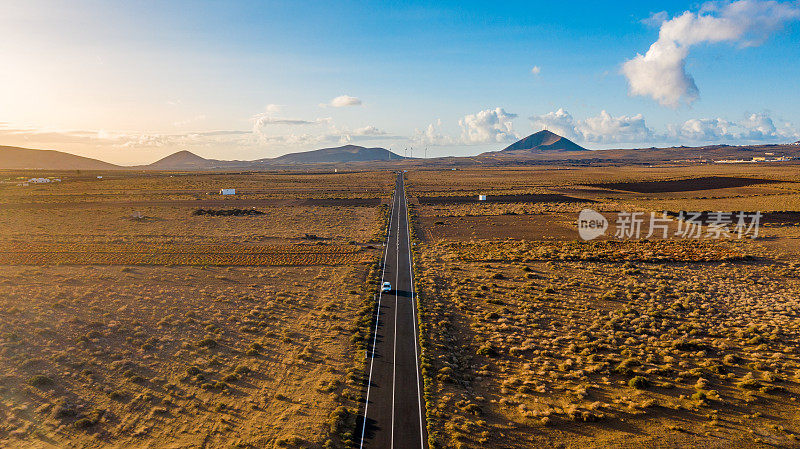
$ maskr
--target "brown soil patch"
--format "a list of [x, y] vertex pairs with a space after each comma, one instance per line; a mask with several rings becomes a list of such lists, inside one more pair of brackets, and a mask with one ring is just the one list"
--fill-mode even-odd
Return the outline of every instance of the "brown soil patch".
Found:
[[[762, 224], [769, 224], [792, 225], [800, 224], [800, 212], [794, 211], [776, 211], [774, 212], [762, 212], [759, 221]], [[716, 219], [716, 216], [711, 216], [717, 211], [692, 211], [700, 214], [696, 220], [706, 224], [712, 219]], [[737, 214], [740, 211], [728, 211], [729, 217], [735, 225], [737, 219]], [[673, 217], [679, 216], [680, 212], [668, 211], [667, 214]], [[743, 211], [748, 217], [752, 216], [757, 211]], [[748, 223], [751, 218], [747, 218]]]
[[355, 207], [375, 207], [381, 204], [383, 200], [380, 198], [308, 198], [301, 202], [302, 205], [311, 206], [332, 206]]
[[[570, 241], [580, 240], [577, 225], [578, 212], [568, 212], [566, 213], [517, 214], [473, 216], [436, 216], [424, 215], [419, 218], [421, 226], [421, 238], [427, 242], [440, 241], [466, 241], [478, 239], [494, 240], [511, 238], [519, 240]], [[604, 211], [600, 213], [608, 220], [609, 226], [604, 236], [598, 237], [598, 241], [616, 239], [618, 212]], [[651, 213], [644, 213], [637, 218], [641, 220], [639, 238], [647, 238], [651, 224]], [[678, 222], [675, 218], [668, 223], [667, 239], [676, 239]], [[651, 239], [663, 239], [663, 231], [656, 228]], [[656, 218], [661, 218], [660, 213], [656, 213]]]
[[435, 217], [425, 216], [420, 219], [423, 230], [422, 236], [425, 241], [436, 241], [440, 240], [457, 241], [465, 241], [473, 239], [502, 239], [509, 238], [531, 240], [546, 240], [550, 239], [573, 240], [579, 237], [574, 223], [577, 216], [550, 214], [540, 215], [510, 215], [476, 216]]
[[612, 189], [642, 193], [657, 193], [678, 192], [719, 189], [752, 186], [750, 185], [776, 183], [783, 182], [769, 179], [717, 176], [711, 176], [686, 179], [657, 181], [637, 182], [595, 183], [589, 185], [606, 189]]

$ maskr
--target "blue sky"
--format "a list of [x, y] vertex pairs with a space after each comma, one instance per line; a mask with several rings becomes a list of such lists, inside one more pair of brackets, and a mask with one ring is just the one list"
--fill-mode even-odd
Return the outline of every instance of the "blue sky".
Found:
[[120, 163], [142, 163], [184, 148], [206, 157], [252, 159], [346, 143], [390, 147], [401, 154], [406, 147], [428, 148], [428, 156], [467, 155], [498, 149], [545, 126], [591, 149], [685, 144], [782, 142], [800, 140], [800, 2], [743, 1], [710, 3], [576, 2], [569, 4], [525, 2], [279, 2], [13, 2], [0, 5], [0, 52], [5, 68], [0, 75], [0, 144], [58, 149]]

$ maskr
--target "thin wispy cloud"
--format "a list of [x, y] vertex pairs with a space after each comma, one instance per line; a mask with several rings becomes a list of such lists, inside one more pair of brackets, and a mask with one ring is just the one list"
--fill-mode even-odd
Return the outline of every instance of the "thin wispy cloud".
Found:
[[313, 125], [329, 123], [332, 118], [319, 118], [312, 120], [279, 118], [268, 116], [255, 117], [256, 126], [261, 127], [269, 125]]
[[376, 127], [371, 125], [369, 125], [364, 127], [358, 128], [353, 133], [360, 136], [384, 136], [388, 134], [387, 132]]
[[660, 27], [662, 23], [663, 23], [669, 19], [669, 14], [665, 11], [659, 11], [661, 12], [652, 13], [648, 18], [641, 20], [641, 23], [653, 27]]
[[358, 106], [362, 105], [362, 101], [359, 98], [347, 95], [342, 95], [332, 99], [329, 103], [320, 104], [321, 107], [328, 107], [328, 106], [337, 108], [354, 106]]
[[273, 104], [269, 104], [265, 106], [265, 111], [270, 114], [276, 114], [282, 112], [283, 108], [283, 105]]
[[195, 123], [200, 122], [206, 119], [206, 115], [202, 114], [186, 119], [173, 122], [174, 127], [180, 127]]
[[[210, 157], [226, 158], [225, 154], [235, 152], [245, 158], [255, 159], [261, 157], [275, 156], [288, 152], [316, 149], [320, 146], [347, 143], [365, 143], [386, 140], [408, 140], [407, 136], [391, 134], [373, 125], [367, 125], [353, 129], [336, 127], [330, 119], [306, 120], [274, 119], [273, 122], [305, 122], [310, 125], [321, 125], [319, 129], [310, 128], [308, 132], [295, 132], [291, 129], [307, 129], [294, 123], [286, 127], [268, 125], [254, 130], [217, 130], [183, 133], [138, 133], [102, 130], [43, 130], [32, 128], [15, 128], [0, 124], [0, 137], [4, 144], [32, 148], [54, 148], [92, 157], [98, 157], [116, 163], [145, 163], [179, 150], [187, 150]], [[122, 160], [107, 155], [125, 155]]]
[[283, 109], [280, 106], [272, 104], [266, 106], [266, 112], [258, 113], [251, 118], [254, 133], [260, 133], [267, 127], [272, 125], [295, 126], [318, 125], [323, 125], [332, 123], [332, 118], [328, 117], [322, 118], [317, 118], [312, 120], [280, 117], [275, 117], [274, 114], [278, 113]]

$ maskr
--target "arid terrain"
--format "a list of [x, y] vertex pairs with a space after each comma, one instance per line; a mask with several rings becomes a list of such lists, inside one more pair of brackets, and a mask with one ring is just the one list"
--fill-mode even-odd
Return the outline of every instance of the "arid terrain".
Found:
[[[510, 448], [545, 447], [788, 447], [800, 445], [800, 302], [800, 177], [791, 165], [692, 165], [640, 167], [538, 167], [410, 170], [406, 175], [411, 220], [428, 434], [431, 447]], [[394, 174], [388, 171], [358, 172], [170, 173], [117, 171], [37, 173], [62, 180], [41, 185], [16, 185], [31, 172], [4, 172], [0, 193], [0, 447], [349, 447], [360, 439], [353, 434], [362, 413], [366, 382], [364, 353], [372, 334], [377, 284]], [[758, 238], [709, 238], [709, 211], [762, 211]], [[616, 238], [614, 221], [620, 211], [643, 212], [646, 233], [651, 212], [669, 212], [668, 238]], [[579, 211], [595, 209], [609, 221], [609, 232], [592, 242], [581, 241], [576, 226]], [[700, 239], [677, 237], [679, 211], [703, 211]], [[236, 196], [220, 196], [221, 188], [237, 188]]]
[[[51, 173], [62, 181], [43, 185], [17, 186], [14, 180], [31, 174], [6, 172], [0, 194], [0, 327], [0, 447], [320, 447], [349, 445], [361, 397], [365, 336], [371, 320], [375, 273], [385, 226], [387, 205], [393, 182], [392, 173], [229, 174]], [[217, 193], [222, 188], [237, 188], [237, 196], [223, 198]]]
[[[698, 165], [677, 167], [626, 167], [557, 169], [537, 168], [409, 172], [409, 195], [420, 198], [412, 213], [418, 245], [415, 250], [430, 442], [433, 447], [792, 447], [800, 445], [800, 301], [800, 267], [798, 255], [800, 192], [796, 171], [787, 167]], [[765, 214], [758, 239], [708, 239], [706, 225], [699, 240], [673, 236], [678, 223], [670, 224], [670, 238], [615, 239], [614, 219], [619, 211], [683, 211], [760, 211]], [[609, 233], [594, 242], [582, 242], [575, 223], [582, 208], [598, 210], [609, 220]], [[487, 195], [487, 201], [476, 201], [479, 194]], [[452, 201], [429, 200], [454, 196]]]

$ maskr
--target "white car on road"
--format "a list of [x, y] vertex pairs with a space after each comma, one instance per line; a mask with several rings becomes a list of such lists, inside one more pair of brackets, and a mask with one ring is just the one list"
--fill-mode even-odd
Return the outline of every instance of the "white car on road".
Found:
[[381, 292], [390, 292], [392, 289], [390, 282], [384, 282], [382, 285]]

